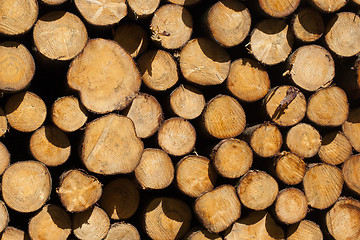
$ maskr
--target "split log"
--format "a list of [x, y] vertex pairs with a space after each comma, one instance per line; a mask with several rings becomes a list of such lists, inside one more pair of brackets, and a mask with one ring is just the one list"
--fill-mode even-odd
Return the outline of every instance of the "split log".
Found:
[[289, 57], [288, 62], [289, 74], [293, 82], [299, 87], [308, 91], [315, 91], [321, 88], [326, 87], [330, 85], [335, 75], [335, 66], [334, 61], [330, 53], [324, 48], [318, 45], [307, 45], [299, 48], [293, 53]]
[[216, 138], [221, 139], [235, 137], [241, 134], [245, 127], [246, 122], [246, 118], [245, 113], [242, 107], [238, 101], [232, 97], [225, 95], [220, 94], [211, 99], [207, 104], [205, 109], [202, 115], [203, 121], [203, 125], [207, 133]]
[[110, 221], [108, 216], [105, 211], [95, 205], [94, 207], [82, 212], [75, 213], [72, 217], [72, 229], [74, 234], [78, 239], [83, 240], [100, 240], [105, 238], [109, 230], [110, 225]]
[[1, 2], [2, 7], [0, 9], [0, 17], [2, 20], [0, 23], [0, 33], [6, 35], [20, 35], [25, 33], [31, 29], [35, 23], [37, 19], [39, 10], [38, 1], [34, 0], [15, 0], [17, 1], [9, 0], [5, 0]]
[[284, 86], [275, 87], [270, 90], [265, 97], [263, 101], [264, 101], [267, 116], [274, 122], [278, 125], [284, 127], [288, 126], [292, 126], [300, 122], [304, 118], [306, 111], [306, 100], [304, 94], [300, 90], [295, 87], [287, 85], [282, 85]]
[[282, 146], [283, 140], [282, 135], [280, 131], [274, 124], [268, 123], [263, 123], [265, 124], [260, 124], [247, 128], [243, 131], [242, 136], [249, 144], [253, 150], [258, 156], [266, 158], [266, 157], [270, 157], [274, 156], [279, 153]]
[[69, 214], [65, 210], [58, 206], [53, 204], [48, 204], [43, 207], [35, 216], [30, 219], [28, 227], [29, 235], [32, 240], [66, 240], [71, 232], [71, 219]]
[[275, 209], [276, 217], [282, 222], [286, 224], [293, 224], [300, 221], [305, 218], [308, 210], [308, 204], [307, 199], [304, 193], [300, 190], [296, 188], [286, 188], [280, 191], [275, 202]]
[[309, 42], [313, 42], [319, 39], [323, 34], [325, 30], [325, 27], [323, 18], [320, 12], [312, 8], [306, 7], [307, 8], [302, 8], [298, 13], [294, 14], [294, 16], [292, 22], [292, 29], [296, 38], [303, 42], [307, 43]]
[[272, 17], [281, 18], [288, 16], [294, 12], [297, 8], [300, 2], [300, 0], [291, 0], [287, 1], [277, 0], [259, 0], [259, 5], [263, 12]]
[[112, 181], [105, 185], [100, 201], [100, 205], [110, 218], [117, 220], [130, 218], [136, 211], [139, 205], [140, 198], [139, 193], [136, 186], [133, 182], [126, 178], [119, 178]]
[[170, 2], [174, 4], [182, 5], [187, 6], [194, 5], [201, 2], [203, 0], [167, 0]]
[[326, 217], [326, 225], [329, 232], [334, 238], [338, 240], [355, 239], [360, 239], [360, 227], [359, 229], [360, 221], [360, 201], [356, 199], [342, 197], [337, 201], [331, 209], [327, 212]]
[[135, 128], [136, 135], [140, 138], [147, 138], [152, 136], [158, 129], [163, 119], [163, 112], [161, 106], [154, 96], [144, 93], [139, 93], [134, 99], [130, 105], [127, 109], [125, 109], [124, 115], [131, 119], [134, 124]]
[[215, 3], [210, 9], [207, 14], [206, 23], [209, 29], [212, 38], [225, 47], [233, 47], [243, 42], [249, 33], [251, 25], [251, 18], [249, 10], [247, 9], [245, 5], [238, 1], [232, 0], [223, 0]]
[[4, 231], [0, 234], [1, 240], [30, 240], [30, 239], [29, 235], [22, 230], [9, 226], [7, 227], [6, 227]]
[[250, 35], [250, 40], [249, 44], [250, 48], [250, 51], [257, 60], [267, 65], [274, 65], [279, 63], [285, 61], [291, 52], [294, 39], [294, 37], [290, 30], [288, 25], [284, 21], [275, 19], [267, 19], [258, 23], [252, 31]]
[[71, 151], [71, 147], [70, 142], [66, 134], [59, 129], [54, 126], [49, 125], [43, 126], [37, 130], [33, 133], [30, 139], [30, 146], [29, 146], [31, 153], [35, 159], [41, 162], [48, 166], [58, 166], [66, 162], [70, 155]]
[[182, 156], [187, 154], [191, 152], [194, 148], [196, 141], [196, 133], [195, 129], [190, 122], [182, 118], [176, 117], [165, 120], [158, 131], [158, 144], [163, 150], [169, 154], [176, 156]]
[[189, 13], [187, 9], [179, 5], [171, 4], [166, 4], [157, 9], [153, 16], [152, 21], [151, 19], [150, 29], [152, 33], [151, 38], [154, 42], [161, 46], [161, 47], [169, 50], [178, 49], [182, 47], [190, 40], [193, 29], [193, 22], [191, 14]]
[[86, 122], [88, 118], [88, 114], [86, 110], [83, 106], [79, 101], [77, 97], [73, 96], [65, 96], [56, 100], [53, 104], [51, 110], [51, 118], [55, 125], [62, 130], [66, 132], [73, 132], [81, 128]]
[[15, 94], [10, 97], [5, 104], [5, 111], [7, 120], [11, 127], [19, 131], [24, 132], [31, 132], [35, 130], [41, 126], [45, 120], [47, 112], [45, 103], [39, 96], [34, 93], [28, 91]]
[[296, 224], [291, 225], [288, 230], [287, 233], [287, 239], [290, 240], [301, 240], [306, 239], [319, 240], [323, 240], [323, 235], [319, 225], [309, 220], [302, 220], [302, 221]]
[[227, 228], [232, 224], [240, 217], [241, 211], [241, 205], [239, 200], [236, 194], [236, 191], [234, 187], [230, 185], [222, 185], [202, 195], [196, 199], [194, 209], [197, 216], [205, 227], [210, 231], [215, 233], [219, 233]]
[[184, 239], [189, 240], [222, 240], [222, 238], [217, 234], [211, 232], [205, 229], [199, 229], [199, 230], [196, 228], [185, 235]]
[[198, 117], [202, 112], [205, 106], [205, 99], [203, 94], [196, 88], [189, 85], [185, 85], [181, 84], [180, 86], [173, 90], [170, 96], [170, 106], [173, 112], [180, 117], [187, 119], [194, 119]]
[[251, 167], [253, 162], [253, 153], [251, 149], [246, 142], [238, 139], [231, 138], [222, 140], [212, 149], [211, 155], [210, 155], [214, 166], [217, 172], [222, 176], [228, 178], [238, 178], [245, 174]]
[[306, 123], [299, 123], [290, 129], [287, 134], [286, 140], [286, 144], [290, 151], [302, 158], [309, 158], [315, 156], [319, 150], [321, 146], [321, 141], [322, 143], [321, 137], [319, 133], [315, 128], [310, 125]]
[[230, 67], [230, 71], [228, 77], [226, 81], [226, 87], [234, 96], [243, 101], [249, 102], [253, 102], [259, 100], [265, 96], [268, 91], [270, 87], [270, 80], [267, 72], [263, 65], [253, 59], [247, 58], [241, 58], [232, 62]]
[[0, 175], [2, 175], [6, 169], [10, 164], [10, 154], [8, 150], [4, 144], [0, 142]]
[[[341, 12], [336, 14], [328, 23], [326, 29], [325, 41], [328, 46], [333, 52], [342, 57], [350, 57], [360, 52], [360, 46], [358, 43], [360, 40], [360, 17], [354, 13], [350, 12]], [[339, 0], [343, 3], [346, 1]]]
[[343, 132], [350, 142], [353, 148], [358, 152], [360, 152], [360, 108], [350, 109], [349, 115], [347, 119], [342, 126], [342, 130]]
[[2, 107], [0, 107], [0, 137], [4, 136], [7, 131], [9, 130], [8, 127], [8, 121], [5, 113]]
[[180, 53], [180, 58], [179, 62], [181, 71], [186, 80], [193, 83], [201, 85], [215, 85], [220, 84], [225, 81], [228, 75], [230, 67], [230, 57], [226, 50], [221, 47], [214, 42], [209, 39], [205, 38], [196, 38], [189, 41], [182, 49]]
[[60, 182], [57, 191], [61, 202], [68, 212], [78, 212], [85, 211], [93, 205], [99, 200], [102, 193], [102, 186], [96, 177], [89, 175], [84, 172], [80, 170], [70, 170], [63, 173], [60, 177]]
[[352, 153], [352, 147], [349, 141], [345, 135], [341, 132], [337, 132], [336, 131], [326, 134], [322, 139], [322, 144], [319, 150], [318, 155], [323, 162], [334, 165], [337, 165], [342, 163], [349, 158]]
[[116, 222], [111, 225], [107, 235], [105, 239], [103, 240], [127, 240], [125, 239], [132, 240], [140, 240], [140, 235], [136, 227], [131, 224], [123, 222]]
[[323, 12], [328, 13], [334, 12], [345, 6], [348, 1], [349, 0], [311, 0], [311, 3]]
[[180, 191], [187, 195], [191, 197], [198, 197], [206, 192], [212, 190], [215, 186], [217, 176], [215, 170], [211, 164], [210, 160], [205, 157], [201, 156], [194, 155], [190, 155], [183, 158], [177, 163], [176, 168], [176, 182], [178, 187]]
[[360, 195], [360, 180], [359, 176], [360, 162], [360, 156], [359, 154], [351, 156], [349, 159], [346, 160], [342, 166], [342, 173], [346, 184], [351, 190]]
[[[270, 206], [275, 200], [278, 194], [278, 185], [275, 179], [265, 172], [257, 170], [250, 170], [241, 178], [237, 186], [236, 190], [242, 204], [248, 208], [255, 210], [263, 210]], [[253, 200], [256, 199], [256, 201]]]
[[10, 220], [8, 211], [6, 206], [4, 202], [0, 200], [0, 232], [3, 232], [6, 227], [7, 227]]
[[298, 184], [302, 181], [306, 171], [306, 163], [299, 157], [297, 155], [290, 152], [282, 151], [284, 152], [281, 152], [279, 157], [275, 160], [275, 171], [278, 178], [283, 182], [288, 185], [294, 185]]
[[232, 226], [225, 231], [225, 237], [224, 239], [228, 240], [249, 239], [254, 238], [252, 239], [273, 240], [285, 240], [285, 235], [283, 230], [277, 223], [269, 213], [265, 211], [256, 211], [251, 213], [244, 218], [241, 218], [235, 222]]
[[83, 0], [75, 0], [74, 2], [76, 7], [87, 22], [93, 25], [100, 27], [108, 26], [113, 25], [117, 23], [124, 18], [127, 14], [127, 6], [125, 0], [116, 0], [118, 1], [108, 0], [93, 1]]
[[41, 208], [50, 197], [52, 181], [50, 174], [45, 165], [37, 161], [19, 161], [9, 166], [3, 174], [1, 187], [2, 191], [2, 196], [7, 206], [16, 211], [26, 213], [35, 211]]
[[139, 183], [142, 189], [163, 189], [169, 186], [172, 182], [174, 178], [174, 174], [175, 170], [171, 158], [164, 151], [159, 149], [148, 148], [144, 150], [139, 164], [134, 171], [137, 182]]
[[342, 89], [336, 86], [331, 86], [320, 90], [316, 92], [308, 99], [307, 116], [311, 121], [319, 125], [324, 126], [339, 126], [343, 124], [346, 120], [348, 116], [349, 110], [349, 106], [346, 94]]
[[113, 113], [101, 117], [88, 124], [85, 130], [81, 148], [81, 159], [88, 170], [99, 174], [110, 175], [124, 173], [129, 173], [135, 170], [136, 167], [139, 163], [144, 148], [143, 143], [136, 135], [133, 122], [128, 117], [122, 116]]
[[136, 19], [139, 18], [145, 18], [151, 15], [155, 12], [158, 7], [160, 3], [160, 0], [127, 0], [127, 3], [130, 8], [134, 14]]
[[336, 167], [331, 165], [325, 164], [316, 164], [309, 167], [305, 174], [303, 181], [303, 185], [305, 194], [308, 200], [309, 205], [314, 208], [319, 209], [324, 209], [330, 207], [340, 196], [343, 186], [344, 179], [340, 170]]
[[80, 98], [83, 105], [91, 111], [98, 113], [106, 113], [115, 110], [122, 110], [130, 103], [139, 91], [141, 83], [140, 75], [131, 56], [121, 47], [114, 41], [97, 38], [89, 41], [82, 52], [71, 62], [67, 75], [67, 82], [70, 87], [80, 92]]
[[26, 88], [30, 83], [35, 73], [35, 63], [33, 58], [31, 54], [27, 48], [22, 44], [15, 42], [4, 42], [0, 44], [0, 57], [0, 90], [6, 92], [15, 92], [20, 91]]
[[136, 58], [136, 57], [141, 55], [147, 48], [149, 44], [149, 39], [145, 30], [142, 26], [137, 24], [131, 23], [127, 23], [119, 26], [114, 30], [113, 35], [114, 40], [129, 53], [132, 58]]
[[63, 61], [70, 60], [82, 51], [85, 46], [88, 39], [87, 31], [85, 26], [82, 22], [79, 17], [69, 12], [59, 11], [53, 11], [55, 12], [50, 12], [41, 17], [36, 23], [34, 27], [33, 34], [34, 44], [39, 52], [48, 59], [53, 60], [61, 60]]
[[164, 91], [170, 88], [175, 85], [178, 80], [178, 73], [177, 64], [171, 54], [163, 50], [151, 50], [144, 53], [139, 59], [137, 63], [142, 79], [145, 85], [152, 90], [159, 91]]
[[190, 227], [192, 216], [191, 211], [189, 207], [186, 203], [181, 200], [173, 198], [160, 197], [158, 198], [152, 199], [150, 203], [146, 207], [143, 221], [146, 233], [151, 238], [155, 240], [172, 239], [181, 239], [189, 229]]

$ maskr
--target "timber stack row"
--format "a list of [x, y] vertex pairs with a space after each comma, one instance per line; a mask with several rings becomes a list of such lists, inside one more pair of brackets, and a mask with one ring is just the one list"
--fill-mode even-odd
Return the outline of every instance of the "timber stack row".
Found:
[[243, 239], [313, 239], [360, 240], [360, 73], [360, 0], [354, 0], [210, 0], [8, 0], [0, 0], [0, 172], [1, 176], [0, 231], [2, 240], [33, 239], [73, 239], [92, 240], [141, 239], [218, 239], [234, 240]]

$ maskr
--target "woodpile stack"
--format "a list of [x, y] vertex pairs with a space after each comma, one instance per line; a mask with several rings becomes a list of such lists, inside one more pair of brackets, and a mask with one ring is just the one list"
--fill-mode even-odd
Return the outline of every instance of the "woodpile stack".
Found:
[[360, 16], [360, 1], [356, 0], [201, 0], [0, 0], [0, 174], [1, 178], [0, 215], [0, 238], [6, 240], [28, 239], [135, 240], [152, 238], [156, 240], [187, 239], [235, 239], [311, 239], [360, 240]]

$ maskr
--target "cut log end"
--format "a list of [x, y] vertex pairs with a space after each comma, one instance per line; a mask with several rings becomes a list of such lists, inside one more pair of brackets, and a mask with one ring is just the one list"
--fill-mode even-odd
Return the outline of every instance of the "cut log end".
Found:
[[283, 151], [280, 155], [276, 160], [275, 165], [275, 171], [278, 178], [283, 182], [288, 185], [294, 185], [298, 184], [302, 181], [306, 171], [306, 164], [301, 158], [294, 154], [289, 152], [288, 152]]
[[348, 1], [349, 0], [311, 0], [312, 3], [319, 9], [324, 12], [329, 13], [334, 12], [345, 6]]
[[137, 18], [145, 18], [149, 16], [155, 12], [158, 7], [160, 3], [160, 0], [127, 0], [127, 3], [130, 8]]
[[318, 155], [323, 162], [334, 165], [337, 165], [342, 163], [348, 159], [352, 153], [352, 147], [349, 140], [347, 138], [342, 132], [338, 132], [334, 131], [336, 132], [331, 132], [325, 135], [322, 139], [322, 144], [319, 150]]
[[302, 220], [306, 215], [308, 210], [308, 206], [307, 199], [304, 193], [300, 190], [296, 188], [287, 188], [280, 191], [275, 203], [275, 210], [277, 218], [282, 222], [286, 224], [293, 224]]
[[342, 126], [342, 130], [343, 132], [350, 142], [352, 146], [356, 151], [360, 152], [360, 108], [355, 108], [351, 110], [350, 109], [349, 115], [347, 119]]
[[140, 240], [140, 235], [136, 227], [131, 224], [123, 222], [118, 222], [111, 225], [107, 235], [105, 239], [104, 240], [123, 240], [127, 239], [132, 240]]
[[297, 224], [294, 224], [290, 226], [287, 232], [288, 240], [299, 240], [308, 239], [319, 240], [323, 240], [323, 235], [321, 230], [318, 224], [309, 220], [303, 220]]
[[300, 0], [291, 0], [287, 1], [277, 0], [259, 0], [259, 5], [262, 10], [268, 15], [272, 17], [281, 18], [285, 17], [291, 14], [295, 11], [298, 6], [300, 2]]
[[295, 37], [300, 40], [306, 43], [307, 42], [313, 42], [319, 39], [323, 34], [325, 30], [324, 21], [322, 16], [319, 12], [312, 8], [303, 8], [296, 14], [294, 16], [292, 23], [292, 27]]
[[352, 156], [344, 162], [343, 166], [342, 167], [342, 172], [346, 185], [353, 191], [360, 195], [360, 180], [358, 176], [358, 170], [360, 167], [360, 155], [358, 154]]

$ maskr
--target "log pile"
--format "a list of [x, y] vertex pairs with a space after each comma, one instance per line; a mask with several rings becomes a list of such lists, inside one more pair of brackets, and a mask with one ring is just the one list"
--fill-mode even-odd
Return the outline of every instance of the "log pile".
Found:
[[82, 239], [86, 240], [145, 239], [227, 239], [336, 239], [360, 239], [360, 19], [360, 1], [354, 0], [242, 0], [73, 0], [0, 0], [0, 174], [1, 178], [0, 215], [0, 238], [8, 240], [23, 239]]

